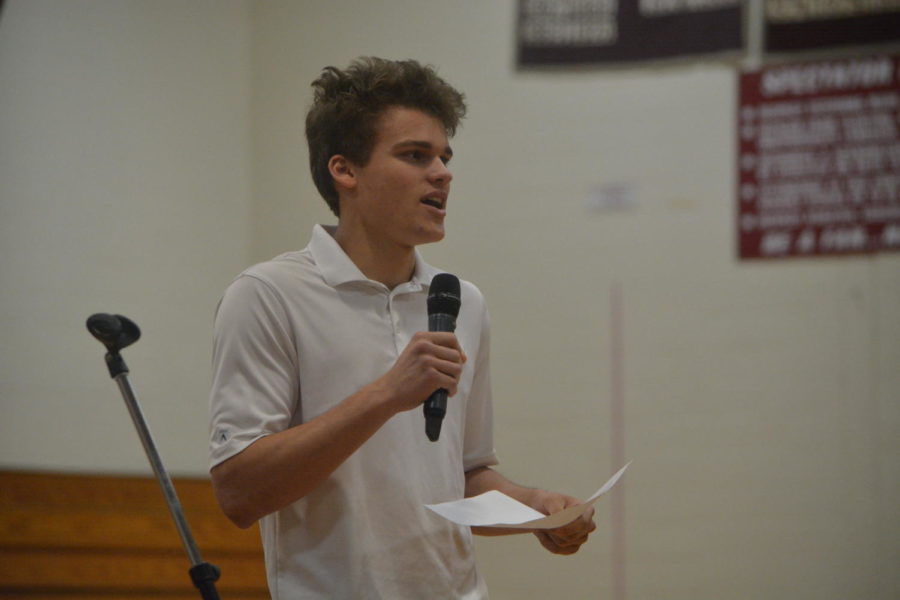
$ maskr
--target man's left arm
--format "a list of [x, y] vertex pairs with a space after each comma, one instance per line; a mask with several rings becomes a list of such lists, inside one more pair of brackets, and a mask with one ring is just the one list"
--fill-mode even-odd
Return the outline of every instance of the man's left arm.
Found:
[[[573, 497], [545, 490], [521, 486], [507, 479], [500, 473], [489, 467], [478, 467], [466, 472], [465, 497], [472, 497], [491, 490], [497, 490], [544, 514], [548, 515], [583, 502]], [[592, 507], [577, 519], [561, 528], [546, 530], [509, 529], [490, 527], [472, 527], [473, 534], [490, 536], [532, 532], [546, 549], [553, 553], [566, 555], [575, 553], [587, 540], [590, 533], [597, 528], [593, 520], [594, 511]]]

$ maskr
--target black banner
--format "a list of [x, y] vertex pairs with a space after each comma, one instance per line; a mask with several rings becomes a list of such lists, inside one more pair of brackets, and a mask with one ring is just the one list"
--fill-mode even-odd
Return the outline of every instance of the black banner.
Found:
[[742, 0], [519, 0], [518, 33], [518, 64], [523, 65], [542, 65], [641, 60], [740, 50], [742, 46]]
[[773, 52], [801, 51], [847, 45], [867, 45], [900, 40], [900, 0], [867, 0], [863, 2], [847, 0], [766, 0], [766, 50]]

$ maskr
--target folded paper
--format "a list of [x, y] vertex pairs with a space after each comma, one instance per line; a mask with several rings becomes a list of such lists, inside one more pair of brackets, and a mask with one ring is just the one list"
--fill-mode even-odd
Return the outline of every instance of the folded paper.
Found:
[[543, 514], [520, 502], [496, 490], [489, 491], [474, 497], [425, 506], [434, 512], [447, 519], [458, 524], [470, 526], [531, 529], [554, 529], [574, 521], [589, 509], [598, 499], [615, 485], [629, 466], [630, 462], [617, 472], [587, 500], [581, 504], [567, 508], [548, 516]]

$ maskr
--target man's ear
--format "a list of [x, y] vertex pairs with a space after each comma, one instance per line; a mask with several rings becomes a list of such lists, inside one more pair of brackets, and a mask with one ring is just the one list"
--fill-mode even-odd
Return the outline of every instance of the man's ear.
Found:
[[328, 166], [329, 171], [334, 181], [336, 188], [349, 190], [355, 188], [357, 183], [355, 166], [343, 155], [334, 155], [329, 159]]

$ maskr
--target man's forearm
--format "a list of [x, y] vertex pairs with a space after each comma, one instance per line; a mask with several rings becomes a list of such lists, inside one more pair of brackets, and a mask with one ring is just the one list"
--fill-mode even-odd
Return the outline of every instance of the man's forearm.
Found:
[[[535, 495], [541, 491], [522, 486], [509, 480], [497, 471], [489, 467], [479, 467], [466, 472], [465, 497], [472, 497], [491, 490], [497, 490], [529, 506], [534, 507]], [[486, 536], [492, 536], [527, 533], [531, 530], [513, 528], [481, 527], [471, 527], [474, 534]]]
[[443, 388], [455, 395], [465, 356], [457, 339], [451, 332], [417, 332], [389, 371], [330, 410], [308, 422], [260, 439], [235, 456], [216, 466], [211, 472], [214, 489], [220, 505], [227, 516], [240, 527], [248, 527], [262, 517], [295, 502], [317, 487], [395, 414], [416, 408], [434, 389]]
[[326, 413], [306, 423], [259, 439], [241, 452], [213, 468], [211, 474], [214, 490], [224, 513], [239, 527], [249, 527], [260, 518], [284, 507], [303, 497], [319, 485], [383, 425], [395, 413], [378, 396], [378, 391], [364, 388]]
[[533, 493], [537, 490], [519, 485], [509, 480], [499, 472], [489, 467], [479, 467], [466, 472], [465, 496], [470, 497], [478, 495], [487, 491], [497, 490], [522, 502], [530, 505]]

